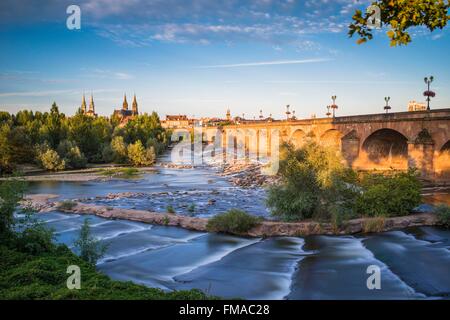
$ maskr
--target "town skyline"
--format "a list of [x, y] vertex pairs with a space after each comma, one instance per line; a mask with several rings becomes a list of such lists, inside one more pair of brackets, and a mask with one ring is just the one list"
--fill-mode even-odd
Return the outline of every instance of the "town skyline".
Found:
[[223, 114], [229, 107], [237, 115], [244, 113], [251, 118], [259, 115], [259, 110], [282, 119], [287, 105], [291, 105], [299, 118], [309, 118], [313, 113], [318, 117], [324, 116], [332, 95], [337, 95], [338, 115], [366, 114], [383, 112], [384, 97], [391, 97], [392, 112], [406, 111], [409, 101], [425, 102], [422, 92], [426, 90], [423, 78], [432, 75], [436, 78], [431, 88], [437, 95], [432, 101], [432, 108], [450, 108], [450, 70], [446, 56], [450, 46], [448, 30], [428, 32], [421, 28], [413, 29], [414, 41], [406, 47], [390, 48], [382, 29], [370, 43], [359, 45], [347, 37], [347, 26], [355, 9], [365, 9], [367, 1], [251, 1], [247, 3], [209, 4], [202, 0], [191, 1], [193, 6], [176, 6], [177, 1], [171, 1], [170, 6], [150, 1], [121, 2], [104, 0], [101, 7], [93, 1], [79, 1], [82, 14], [81, 30], [68, 30], [66, 26], [68, 1], [42, 4], [31, 0], [26, 6], [8, 1], [1, 3], [9, 10], [2, 10], [0, 36], [4, 45], [0, 54], [0, 109], [14, 113], [21, 109], [44, 111], [55, 101], [63, 112], [71, 116], [80, 104], [80, 98], [83, 93], [95, 95], [97, 114], [110, 116], [112, 110], [120, 108], [123, 93], [138, 95], [141, 113], [155, 111], [161, 114], [186, 114], [190, 117], [212, 117]]

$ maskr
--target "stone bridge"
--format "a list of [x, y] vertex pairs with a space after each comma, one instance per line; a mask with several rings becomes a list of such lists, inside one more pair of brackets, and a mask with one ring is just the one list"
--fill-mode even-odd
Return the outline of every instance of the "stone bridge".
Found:
[[307, 139], [312, 139], [323, 145], [338, 148], [349, 165], [358, 169], [406, 169], [411, 166], [419, 169], [423, 177], [450, 180], [450, 109], [410, 112], [389, 113], [328, 118], [279, 121], [250, 121], [218, 128], [203, 128], [203, 140], [214, 141], [217, 136], [214, 131], [221, 133], [221, 143], [223, 148], [236, 150], [235, 154], [247, 157], [253, 154], [258, 158], [264, 155], [271, 155], [275, 139], [279, 139], [279, 143], [290, 142], [297, 146], [301, 146]]

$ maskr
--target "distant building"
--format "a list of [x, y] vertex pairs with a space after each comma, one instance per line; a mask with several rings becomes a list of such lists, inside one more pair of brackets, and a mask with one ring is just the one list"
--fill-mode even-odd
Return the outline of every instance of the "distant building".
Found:
[[127, 99], [125, 93], [122, 107], [123, 108], [114, 110], [113, 117], [116, 117], [120, 119], [120, 123], [122, 124], [126, 124], [129, 120], [133, 119], [135, 116], [139, 115], [138, 108], [137, 100], [136, 99], [136, 95], [134, 95], [132, 104], [132, 108], [130, 111], [128, 108], [128, 104]]
[[190, 119], [185, 115], [166, 115], [166, 119], [162, 121], [161, 122], [161, 126], [164, 128], [184, 128], [191, 127], [194, 123], [194, 119]]
[[418, 111], [425, 111], [427, 108], [426, 103], [420, 103], [413, 100], [408, 103], [408, 110], [409, 112]]
[[87, 110], [86, 106], [85, 95], [83, 94], [82, 102], [81, 107], [81, 113], [92, 117], [97, 117], [97, 115], [95, 112], [95, 107], [93, 99], [93, 95], [91, 94], [89, 109]]

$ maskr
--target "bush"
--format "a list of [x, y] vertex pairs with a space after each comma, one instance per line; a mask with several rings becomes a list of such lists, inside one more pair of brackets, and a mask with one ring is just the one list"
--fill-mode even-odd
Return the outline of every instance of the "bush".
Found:
[[16, 222], [14, 218], [14, 213], [19, 203], [23, 198], [24, 193], [26, 189], [26, 183], [16, 178], [0, 181], [0, 240], [10, 237], [13, 231], [13, 228]]
[[372, 218], [368, 218], [363, 221], [363, 232], [366, 233], [381, 232], [384, 230], [385, 224], [385, 218], [383, 217], [376, 217]]
[[81, 153], [80, 149], [76, 146], [75, 146], [71, 148], [70, 148], [65, 157], [64, 160], [66, 164], [69, 168], [76, 169], [86, 168], [87, 162], [86, 157]]
[[175, 212], [175, 210], [172, 205], [168, 205], [166, 208], [166, 211], [169, 213], [174, 214]]
[[401, 216], [409, 214], [412, 210], [420, 204], [421, 198], [420, 192], [421, 190], [421, 184], [415, 171], [411, 171], [399, 173], [389, 176], [385, 176], [381, 174], [368, 174], [362, 180], [361, 185], [363, 190], [357, 201], [357, 209], [360, 214], [371, 216]]
[[78, 204], [75, 201], [71, 200], [65, 200], [58, 204], [58, 209], [63, 210], [70, 210], [74, 208]]
[[39, 151], [38, 154], [38, 159], [40, 164], [44, 169], [52, 171], [64, 170], [66, 165], [64, 160], [61, 159], [57, 152], [50, 148], [49, 148], [44, 151]]
[[105, 163], [110, 163], [114, 161], [115, 155], [114, 151], [112, 148], [110, 144], [104, 144], [102, 148], [102, 161]]
[[281, 184], [270, 187], [266, 203], [273, 215], [288, 221], [292, 221], [312, 218], [313, 216], [328, 220], [335, 218], [342, 219], [333, 215], [344, 212], [348, 215], [353, 215], [357, 193], [355, 186], [357, 179], [356, 173], [344, 167], [342, 159], [335, 149], [322, 147], [313, 142], [308, 142], [301, 148], [296, 150], [292, 144], [284, 144], [281, 149], [279, 174], [282, 179]]
[[435, 208], [434, 213], [437, 215], [439, 223], [448, 228], [450, 228], [450, 206], [449, 206], [445, 204], [440, 204]]
[[207, 230], [215, 232], [222, 232], [229, 233], [240, 234], [244, 233], [248, 231], [259, 224], [260, 219], [245, 212], [237, 209], [232, 209], [227, 212], [217, 215], [209, 219], [207, 225]]
[[98, 260], [103, 256], [108, 246], [103, 245], [101, 242], [94, 238], [91, 234], [89, 220], [90, 219], [86, 218], [81, 228], [80, 232], [79, 237], [74, 244], [75, 248], [79, 250], [80, 257], [85, 261], [91, 264], [95, 265]]
[[127, 160], [127, 146], [122, 136], [117, 136], [112, 139], [111, 144], [111, 148], [113, 152], [114, 156], [113, 157], [115, 162], [120, 163], [125, 163]]
[[134, 143], [129, 145], [128, 146], [127, 150], [128, 158], [129, 162], [135, 166], [150, 165], [154, 162], [155, 158], [154, 148], [150, 147], [152, 148], [145, 149], [143, 145], [140, 140], [139, 140]]

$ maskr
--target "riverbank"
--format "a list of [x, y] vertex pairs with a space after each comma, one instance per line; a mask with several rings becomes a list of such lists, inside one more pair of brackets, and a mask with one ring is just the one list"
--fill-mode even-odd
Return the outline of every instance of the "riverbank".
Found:
[[[79, 182], [102, 181], [107, 181], [116, 178], [129, 178], [131, 177], [122, 171], [131, 170], [133, 171], [132, 176], [139, 177], [140, 174], [151, 173], [157, 170], [153, 167], [139, 167], [139, 168], [116, 165], [97, 165], [94, 167], [77, 170], [67, 170], [55, 172], [41, 171], [35, 171], [29, 172], [19, 177], [23, 180], [33, 182]], [[9, 179], [9, 177], [0, 177], [0, 181]]]
[[[312, 221], [296, 222], [287, 222], [262, 220], [258, 225], [244, 233], [237, 233], [237, 235], [251, 237], [305, 236], [312, 235], [345, 235], [375, 232], [382, 232], [416, 226], [432, 226], [440, 224], [434, 213], [417, 213], [406, 216], [385, 218], [362, 218], [345, 221], [339, 225]], [[90, 214], [109, 219], [120, 219], [167, 226], [174, 226], [197, 231], [208, 231], [207, 226], [208, 218], [191, 217], [169, 213], [160, 213], [142, 210], [116, 208], [105, 206], [71, 201], [64, 202], [52, 201], [58, 195], [51, 195], [39, 194], [27, 196], [22, 205], [28, 207], [32, 208], [40, 212], [48, 212], [58, 210], [66, 213], [83, 214]]]

